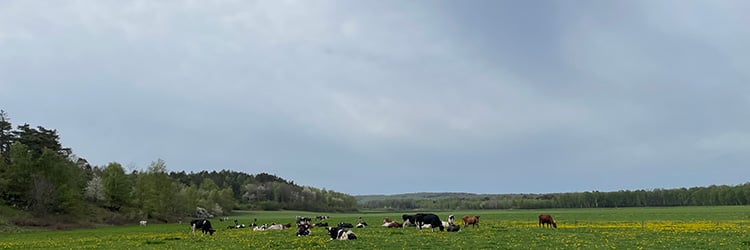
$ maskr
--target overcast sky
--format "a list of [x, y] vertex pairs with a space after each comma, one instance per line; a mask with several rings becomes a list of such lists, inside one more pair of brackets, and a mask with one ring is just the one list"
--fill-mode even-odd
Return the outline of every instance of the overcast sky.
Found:
[[265, 172], [305, 185], [354, 194], [388, 194], [418, 192], [539, 193], [601, 190], [606, 191], [741, 184], [750, 181], [750, 24], [749, 1], [646, 0], [642, 1], [219, 1], [10, 1], [0, 1], [0, 108], [8, 113], [14, 126], [26, 123], [59, 130], [63, 144], [96, 166], [115, 161], [131, 169], [145, 169], [151, 162], [162, 158], [170, 171], [234, 170], [253, 174]]

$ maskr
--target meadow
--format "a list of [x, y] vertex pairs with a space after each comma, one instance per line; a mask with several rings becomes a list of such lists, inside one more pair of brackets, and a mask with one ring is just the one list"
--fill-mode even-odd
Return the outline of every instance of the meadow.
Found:
[[[480, 215], [479, 228], [462, 228], [461, 232], [453, 233], [408, 228], [391, 229], [380, 227], [385, 216], [400, 219], [402, 212], [364, 211], [360, 213], [332, 214], [290, 211], [237, 211], [227, 223], [212, 218], [212, 224], [217, 231], [215, 235], [191, 235], [187, 224], [159, 224], [151, 223], [146, 226], [133, 225], [64, 231], [41, 231], [6, 234], [0, 235], [0, 248], [5, 249], [750, 249], [750, 206], [723, 206], [717, 207], [624, 208], [592, 209], [440, 211], [434, 212], [446, 221], [448, 214], [455, 214], [458, 224], [462, 215]], [[238, 229], [226, 229], [236, 218], [240, 223], [249, 224], [257, 217], [258, 223], [293, 223], [296, 215], [313, 217], [317, 215], [330, 215], [329, 224], [347, 222], [355, 224], [360, 215], [371, 227], [352, 229], [360, 239], [349, 241], [330, 241], [325, 228], [313, 228], [311, 236], [297, 238], [295, 229], [279, 231], [254, 231], [250, 228]], [[558, 224], [558, 229], [539, 228], [537, 224], [538, 213], [548, 213], [553, 215]]]

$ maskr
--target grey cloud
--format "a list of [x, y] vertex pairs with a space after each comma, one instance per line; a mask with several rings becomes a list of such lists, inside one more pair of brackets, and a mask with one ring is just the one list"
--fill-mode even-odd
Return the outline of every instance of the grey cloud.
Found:
[[[81, 2], [44, 4], [25, 1], [5, 1], [0, 8], [0, 102], [15, 122], [26, 122], [59, 129], [67, 146], [97, 165], [115, 161], [142, 167], [159, 157], [165, 160], [171, 170], [201, 171], [226, 168], [249, 172], [270, 172], [303, 184], [359, 194], [429, 191], [450, 191], [486, 193], [609, 190], [741, 183], [748, 177], [736, 168], [747, 163], [748, 107], [747, 39], [740, 2], [705, 3], [697, 2], [586, 2], [582, 4], [518, 2], [425, 3], [383, 2], [230, 1], [209, 3], [186, 1]], [[416, 171], [433, 180], [456, 180], [466, 172], [475, 174], [474, 181], [415, 182]]]

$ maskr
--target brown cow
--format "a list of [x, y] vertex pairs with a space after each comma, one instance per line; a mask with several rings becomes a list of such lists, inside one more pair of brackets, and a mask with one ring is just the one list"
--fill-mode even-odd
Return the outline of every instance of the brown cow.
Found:
[[463, 216], [462, 219], [464, 224], [464, 228], [468, 227], [467, 226], [467, 225], [471, 225], [474, 227], [478, 227], [479, 219], [480, 216], [471, 216], [465, 215], [467, 216]]
[[557, 224], [556, 223], [553, 219], [551, 215], [547, 214], [540, 214], [539, 217], [539, 227], [550, 227], [557, 228]]
[[386, 223], [393, 222], [393, 220], [389, 217], [384, 217], [384, 221], [382, 222]]
[[387, 222], [382, 225], [383, 227], [392, 228], [401, 228], [402, 226], [399, 222], [393, 221], [389, 222]]

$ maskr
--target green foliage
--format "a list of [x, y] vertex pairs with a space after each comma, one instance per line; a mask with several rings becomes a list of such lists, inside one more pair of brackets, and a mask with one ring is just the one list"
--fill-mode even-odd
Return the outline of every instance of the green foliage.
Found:
[[32, 129], [29, 124], [25, 124], [18, 127], [17, 131], [13, 131], [15, 141], [28, 146], [33, 156], [40, 156], [45, 148], [63, 156], [64, 157], [71, 155], [72, 151], [70, 148], [64, 148], [59, 141], [59, 136], [56, 130], [47, 129], [41, 126]]
[[106, 204], [105, 206], [115, 211], [119, 211], [121, 207], [129, 205], [131, 197], [131, 191], [133, 186], [121, 165], [115, 162], [111, 162], [102, 172], [102, 180], [104, 192], [104, 197]]
[[[37, 197], [36, 201], [44, 202], [48, 199], [51, 199], [51, 206], [39, 210], [44, 213], [54, 212], [59, 213], [70, 213], [77, 210], [76, 208], [80, 208], [83, 203], [83, 191], [87, 182], [83, 177], [83, 171], [78, 165], [64, 157], [57, 152], [50, 149], [45, 148], [39, 160], [40, 169], [42, 169], [41, 176], [37, 176], [38, 180], [48, 180], [51, 188], [53, 189], [52, 196]], [[43, 189], [48, 186], [43, 185], [39, 187], [35, 185], [34, 188], [39, 188]]]
[[4, 179], [7, 179], [6, 186], [3, 188], [4, 192], [3, 196], [6, 202], [10, 203], [12, 205], [24, 208], [29, 206], [25, 196], [28, 194], [31, 189], [32, 179], [32, 174], [36, 172], [35, 167], [34, 160], [26, 145], [16, 142], [11, 147], [9, 153], [10, 162], [6, 167], [3, 173]]
[[9, 163], [9, 154], [10, 148], [13, 142], [14, 138], [13, 134], [11, 130], [12, 126], [10, 119], [7, 114], [4, 110], [0, 110], [0, 172], [1, 174], [3, 164]]
[[16, 141], [11, 147], [10, 154], [10, 163], [3, 174], [8, 181], [4, 195], [6, 202], [22, 208], [27, 208], [41, 215], [49, 213], [66, 213], [74, 211], [82, 204], [82, 194], [86, 181], [83, 177], [82, 171], [76, 164], [54, 151], [47, 148], [42, 149], [41, 154], [35, 155], [26, 145]]
[[[93, 208], [114, 213], [95, 220], [115, 223], [136, 217], [169, 221], [194, 216], [198, 206], [208, 209], [216, 215], [224, 215], [239, 207], [262, 209], [296, 209], [318, 211], [356, 211], [356, 203], [353, 197], [346, 194], [299, 186], [274, 175], [262, 173], [255, 176], [226, 170], [194, 173], [168, 173], [166, 163], [160, 159], [154, 162], [143, 172], [135, 171], [127, 175], [122, 166], [113, 162], [102, 169], [89, 165], [86, 160], [72, 154], [72, 150], [61, 145], [57, 131], [39, 126], [35, 127], [25, 124], [14, 130], [6, 113], [0, 109], [0, 197], [5, 204], [39, 215], [67, 215]], [[29, 223], [21, 222], [28, 225], [38, 225], [37, 221]]]
[[178, 199], [174, 194], [179, 192], [179, 187], [166, 173], [166, 165], [164, 161], [160, 159], [151, 164], [146, 172], [138, 174], [134, 191], [135, 195], [135, 204], [140, 210], [142, 218], [153, 218], [166, 221], [173, 219], [175, 210], [174, 205]]

